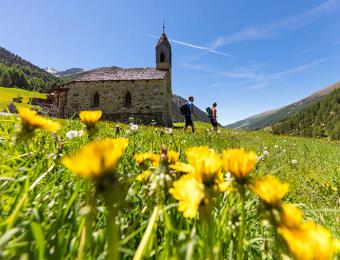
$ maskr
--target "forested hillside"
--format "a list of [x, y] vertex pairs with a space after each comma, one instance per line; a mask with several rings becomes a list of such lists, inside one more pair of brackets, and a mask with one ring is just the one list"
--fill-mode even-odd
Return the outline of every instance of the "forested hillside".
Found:
[[277, 124], [273, 128], [273, 132], [276, 134], [289, 134], [305, 136], [310, 137], [329, 137], [335, 139], [340, 139], [340, 89], [337, 89], [334, 91], [315, 103], [300, 111], [288, 118]]
[[255, 115], [226, 126], [228, 128], [236, 128], [250, 130], [256, 130], [271, 126], [291, 116], [297, 112], [305, 108], [314, 103], [326, 95], [330, 93], [336, 89], [340, 88], [340, 81], [333, 84], [316, 92], [309, 96], [303, 99], [289, 105], [276, 109], [264, 112], [260, 114]]
[[0, 47], [0, 87], [15, 87], [28, 90], [32, 90], [42, 92], [46, 92], [57, 84], [60, 80], [42, 69], [21, 58], [21, 57], [12, 53], [5, 49]]

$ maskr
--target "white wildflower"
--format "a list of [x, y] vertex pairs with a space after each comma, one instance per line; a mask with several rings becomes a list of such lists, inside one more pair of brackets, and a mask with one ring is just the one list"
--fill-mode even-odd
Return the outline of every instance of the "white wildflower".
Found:
[[132, 124], [131, 123], [130, 128], [132, 131], [137, 131], [138, 129], [138, 125], [136, 124]]
[[279, 146], [277, 145], [273, 146], [277, 149]]
[[66, 135], [67, 138], [70, 139], [77, 137], [79, 135], [78, 131], [74, 130], [71, 130], [67, 132]]
[[268, 155], [269, 153], [266, 149], [264, 152], [263, 150], [263, 155]]
[[173, 132], [173, 128], [166, 128], [164, 129], [165, 133], [170, 134], [174, 133]]
[[84, 132], [85, 131], [81, 130], [78, 132], [78, 137], [79, 137], [83, 136]]
[[290, 161], [292, 162], [291, 163], [294, 165], [298, 163], [299, 162], [295, 159], [294, 159]]

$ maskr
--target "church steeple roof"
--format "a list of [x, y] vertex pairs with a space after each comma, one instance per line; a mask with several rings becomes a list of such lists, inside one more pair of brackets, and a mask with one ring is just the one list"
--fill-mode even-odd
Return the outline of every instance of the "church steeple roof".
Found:
[[156, 48], [162, 44], [166, 45], [168, 48], [172, 48], [170, 47], [170, 43], [165, 33], [166, 32], [163, 32], [158, 41], [158, 44], [157, 42]]

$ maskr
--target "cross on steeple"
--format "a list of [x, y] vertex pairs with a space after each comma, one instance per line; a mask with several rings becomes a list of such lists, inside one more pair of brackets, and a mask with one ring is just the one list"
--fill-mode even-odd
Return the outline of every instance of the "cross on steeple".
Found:
[[162, 29], [164, 34], [165, 28], [165, 20], [163, 20], [163, 24]]

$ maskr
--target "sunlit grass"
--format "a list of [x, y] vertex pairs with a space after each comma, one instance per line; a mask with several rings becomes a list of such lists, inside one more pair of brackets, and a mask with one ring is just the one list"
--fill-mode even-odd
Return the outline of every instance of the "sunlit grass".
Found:
[[6, 106], [12, 102], [13, 98], [22, 97], [22, 103], [26, 104], [29, 100], [31, 98], [35, 98], [46, 99], [46, 94], [44, 94], [37, 92], [29, 91], [17, 88], [8, 88], [0, 87], [0, 111], [4, 110]]
[[[119, 225], [120, 240], [119, 249], [121, 257], [127, 259], [137, 256], [161, 259], [202, 259], [209, 250], [218, 251], [219, 259], [234, 259], [236, 248], [240, 211], [237, 192], [223, 193], [216, 196], [212, 213], [214, 234], [209, 234], [217, 240], [218, 249], [210, 248], [207, 238], [209, 231], [201, 223], [200, 218], [186, 219], [177, 210], [178, 202], [166, 192], [157, 193], [157, 189], [152, 193], [149, 185], [136, 179], [143, 169], [134, 161], [134, 155], [144, 152], [153, 152], [159, 155], [162, 143], [169, 149], [180, 152], [179, 161], [186, 162], [185, 150], [193, 146], [208, 146], [220, 153], [225, 149], [242, 147], [248, 151], [253, 151], [261, 158], [249, 176], [272, 175], [289, 184], [289, 191], [282, 201], [296, 203], [303, 211], [306, 219], [311, 219], [331, 230], [334, 237], [340, 237], [340, 192], [340, 157], [340, 143], [323, 140], [303, 138], [274, 136], [267, 133], [220, 129], [219, 133], [211, 132], [209, 124], [196, 123], [197, 132], [193, 135], [190, 128], [185, 132], [180, 128], [174, 130], [170, 135], [163, 128], [140, 126], [135, 132], [127, 125], [119, 123], [99, 122], [97, 131], [91, 139], [125, 137], [129, 139], [129, 144], [118, 166], [120, 195], [124, 194], [116, 220]], [[74, 175], [59, 162], [62, 157], [74, 153], [89, 141], [86, 134], [69, 139], [65, 135], [70, 130], [85, 130], [84, 126], [79, 120], [59, 120], [63, 127], [55, 136], [42, 130], [36, 130], [34, 137], [29, 141], [13, 143], [13, 137], [16, 131], [15, 127], [18, 123], [16, 117], [0, 117], [0, 258], [19, 258], [23, 255], [33, 259], [38, 258], [73, 259], [80, 256], [84, 259], [105, 258], [108, 249], [106, 233], [108, 211], [101, 196], [95, 202], [94, 221], [90, 243], [82, 236], [89, 210], [91, 189], [90, 183]], [[247, 190], [245, 207], [246, 217], [244, 252], [249, 259], [273, 258], [275, 251], [273, 229], [263, 222], [265, 211], [254, 194]], [[121, 125], [118, 132], [116, 124]], [[184, 124], [175, 124], [182, 128]]]

